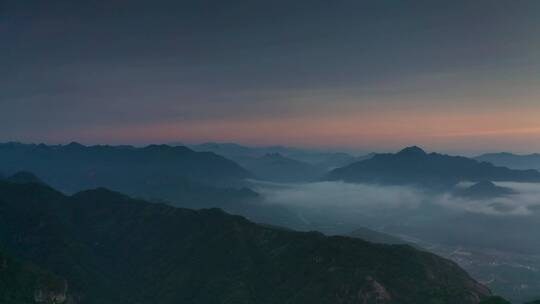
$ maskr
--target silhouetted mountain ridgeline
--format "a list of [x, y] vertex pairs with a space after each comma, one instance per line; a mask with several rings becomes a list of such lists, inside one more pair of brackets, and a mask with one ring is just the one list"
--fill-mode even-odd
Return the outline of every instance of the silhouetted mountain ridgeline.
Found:
[[461, 181], [470, 181], [474, 182], [487, 181], [540, 182], [540, 172], [533, 170], [516, 170], [503, 167], [498, 167], [486, 162], [481, 162], [461, 156], [452, 156], [435, 153], [428, 153], [417, 147], [409, 147], [395, 154], [377, 154], [373, 158], [355, 163], [332, 171], [324, 178], [328, 180], [340, 180], [348, 182], [405, 185], [417, 185], [435, 188], [442, 187], [450, 187]]

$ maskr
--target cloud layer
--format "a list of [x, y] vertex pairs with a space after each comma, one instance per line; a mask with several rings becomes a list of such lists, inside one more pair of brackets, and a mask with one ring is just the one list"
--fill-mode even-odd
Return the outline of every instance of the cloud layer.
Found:
[[265, 196], [265, 204], [283, 207], [294, 213], [302, 225], [291, 221], [289, 226], [296, 229], [317, 230], [330, 234], [341, 234], [350, 232], [361, 226], [431, 242], [460, 246], [495, 248], [505, 251], [528, 252], [540, 253], [540, 238], [534, 227], [540, 226], [540, 184], [512, 183], [499, 183], [497, 185], [512, 188], [518, 194], [485, 200], [472, 200], [446, 193], [435, 193], [412, 187], [400, 186], [383, 186], [356, 184], [349, 184], [341, 182], [320, 182], [316, 183], [286, 185], [265, 183], [255, 183], [254, 188]]
[[[388, 186], [346, 183], [342, 182], [316, 182], [318, 183], [295, 184], [280, 184], [258, 183], [256, 189], [264, 195], [267, 203], [285, 205], [291, 207], [325, 208], [340, 209], [363, 210], [369, 214], [376, 210], [405, 209], [418, 209], [430, 204], [443, 207], [449, 210], [455, 211], [486, 214], [495, 216], [512, 215], [533, 215], [535, 210], [540, 209], [540, 184], [528, 183], [497, 183], [497, 185], [513, 189], [518, 194], [483, 200], [475, 200], [456, 196], [451, 193], [434, 193], [413, 187], [405, 186]], [[471, 183], [462, 183], [457, 187], [465, 187]]]

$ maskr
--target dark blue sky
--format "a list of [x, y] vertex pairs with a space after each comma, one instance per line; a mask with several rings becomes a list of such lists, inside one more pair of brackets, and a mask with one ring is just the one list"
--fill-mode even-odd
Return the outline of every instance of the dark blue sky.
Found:
[[540, 1], [325, 1], [313, 0], [279, 1], [48, 1], [2, 0], [0, 6], [0, 140], [64, 142], [76, 140], [88, 143], [141, 143], [175, 141], [235, 141], [253, 145], [282, 144], [328, 148], [389, 149], [413, 143], [445, 151], [511, 150], [524, 152], [540, 150]]

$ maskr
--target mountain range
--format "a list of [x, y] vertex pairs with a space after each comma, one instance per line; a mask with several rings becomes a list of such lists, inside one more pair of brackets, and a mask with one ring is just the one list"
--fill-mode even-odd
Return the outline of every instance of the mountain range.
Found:
[[489, 163], [459, 156], [453, 156], [435, 153], [427, 153], [419, 147], [414, 146], [406, 148], [395, 154], [377, 154], [370, 159], [353, 163], [347, 166], [333, 170], [325, 176], [325, 180], [341, 180], [347, 182], [404, 185], [418, 185], [432, 188], [445, 187], [451, 187], [462, 181], [469, 181], [476, 182], [488, 180], [489, 181], [540, 182], [540, 172], [533, 170], [518, 170], [495, 166]]
[[522, 155], [514, 154], [506, 152], [500, 153], [491, 153], [485, 154], [475, 157], [476, 160], [481, 161], [488, 162], [498, 166], [502, 166], [514, 169], [533, 169], [540, 170], [540, 154], [536, 153], [532, 154]]
[[204, 144], [190, 145], [191, 148], [197, 151], [209, 151], [223, 156], [242, 164], [247, 160], [260, 158], [266, 155], [278, 154], [283, 157], [309, 164], [325, 172], [335, 168], [344, 166], [360, 159], [366, 158], [370, 156], [362, 156], [356, 157], [344, 152], [328, 152], [302, 149], [280, 146], [258, 147], [250, 147], [232, 143], [202, 143]]
[[237, 160], [239, 164], [254, 174], [255, 178], [267, 181], [280, 182], [304, 182], [315, 181], [321, 178], [326, 172], [322, 169], [309, 163], [286, 157], [278, 153], [269, 153], [259, 157], [245, 157]]
[[244, 178], [251, 177], [251, 173], [234, 162], [210, 152], [197, 152], [185, 147], [173, 147], [165, 145], [152, 145], [141, 148], [129, 146], [86, 146], [76, 143], [65, 145], [56, 145], [8, 143], [0, 145], [0, 169], [6, 176], [21, 171], [30, 171], [46, 183], [66, 193], [72, 193], [86, 189], [104, 187], [132, 195], [154, 200], [163, 200], [187, 207], [204, 207], [219, 206], [229, 201], [237, 201], [254, 198], [257, 194], [243, 187]]
[[[7, 254], [63, 277], [73, 296], [70, 303], [165, 303], [398, 303], [402, 304], [433, 303], [461, 304], [478, 303], [490, 295], [489, 290], [472, 279], [454, 263], [429, 253], [404, 245], [382, 245], [346, 237], [330, 237], [314, 232], [300, 232], [257, 225], [241, 217], [229, 215], [217, 209], [189, 210], [137, 200], [102, 188], [81, 192], [67, 196], [42, 183], [0, 181], [0, 248]], [[35, 288], [30, 283], [27, 291], [34, 294]]]

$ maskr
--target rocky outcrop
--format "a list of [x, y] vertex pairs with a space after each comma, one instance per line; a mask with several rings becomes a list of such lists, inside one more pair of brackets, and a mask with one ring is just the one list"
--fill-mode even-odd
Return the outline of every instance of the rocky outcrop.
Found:
[[13, 304], [26, 304], [30, 303], [49, 304], [78, 304], [77, 299], [68, 293], [68, 286], [67, 281], [49, 272], [24, 261], [20, 261], [7, 256], [0, 252], [0, 303]]
[[60, 289], [56, 288], [53, 288], [45, 286], [41, 286], [37, 287], [34, 293], [34, 300], [36, 303], [55, 304], [62, 304], [66, 303], [68, 299], [68, 293], [67, 295], [68, 288], [68, 284], [64, 280], [63, 285]]
[[360, 290], [358, 296], [361, 304], [380, 304], [391, 303], [392, 299], [391, 295], [389, 293], [384, 286], [370, 276], [365, 278], [367, 283], [365, 287]]

